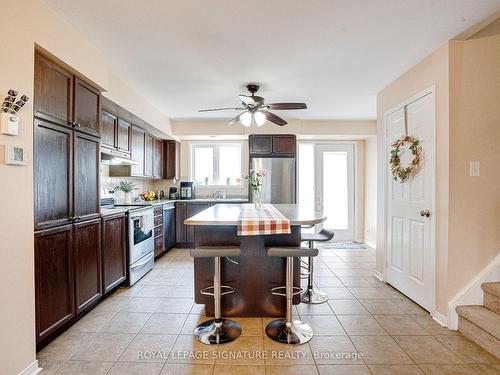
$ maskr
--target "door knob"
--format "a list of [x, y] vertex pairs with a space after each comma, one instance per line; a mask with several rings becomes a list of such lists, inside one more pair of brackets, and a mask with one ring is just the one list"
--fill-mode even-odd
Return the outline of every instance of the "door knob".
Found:
[[429, 218], [431, 214], [429, 210], [421, 210], [420, 212], [420, 216], [422, 217], [426, 217]]

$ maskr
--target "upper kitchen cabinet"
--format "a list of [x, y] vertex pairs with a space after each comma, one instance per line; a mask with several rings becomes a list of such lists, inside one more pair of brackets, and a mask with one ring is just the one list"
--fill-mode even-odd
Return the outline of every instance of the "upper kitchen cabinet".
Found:
[[297, 145], [296, 144], [296, 135], [273, 135], [273, 145], [272, 149], [274, 154], [295, 154]]
[[114, 115], [106, 111], [102, 111], [101, 116], [101, 146], [106, 148], [113, 149], [116, 147], [117, 132], [118, 122], [118, 118]]
[[131, 176], [141, 177], [145, 175], [144, 155], [145, 153], [145, 131], [138, 127], [132, 125], [131, 136], [131, 159], [138, 163], [131, 166], [130, 171]]
[[73, 219], [73, 131], [67, 127], [58, 125], [39, 119], [35, 119], [34, 124], [34, 209], [34, 226], [36, 230], [71, 223]]
[[74, 218], [76, 221], [89, 220], [100, 216], [99, 192], [100, 180], [100, 147], [99, 138], [75, 131], [74, 138], [74, 178], [73, 182], [74, 188]]
[[44, 57], [36, 54], [35, 61], [34, 101], [34, 115], [43, 119], [66, 126], [70, 126], [73, 118], [72, 114], [73, 104], [72, 106], [73, 75], [69, 73]]
[[167, 140], [169, 141], [164, 141], [164, 169], [163, 178], [168, 179], [179, 179], [180, 173], [180, 143], [175, 141]]
[[100, 135], [101, 97], [100, 92], [88, 84], [75, 77], [74, 80], [74, 97], [73, 102], [74, 108], [73, 112], [74, 121], [74, 125], [77, 130], [93, 135], [98, 136]]
[[250, 154], [256, 157], [261, 156], [275, 156], [286, 155], [288, 156], [296, 154], [296, 139], [295, 135], [249, 135], [249, 146]]
[[146, 133], [145, 136], [145, 142], [144, 163], [145, 173], [144, 173], [146, 177], [153, 177], [153, 137], [150, 135]]
[[34, 116], [65, 126], [72, 127], [78, 130], [96, 136], [100, 136], [100, 121], [101, 95], [99, 90], [91, 85], [85, 82], [57, 64], [43, 56], [36, 54], [35, 59], [34, 107]]
[[119, 118], [117, 124], [117, 132], [116, 148], [120, 151], [126, 153], [130, 153], [131, 145], [131, 124], [123, 119]]
[[163, 176], [163, 141], [159, 139], [154, 138], [153, 141], [153, 177], [156, 178], [161, 179]]
[[249, 135], [249, 146], [250, 154], [265, 154], [272, 153], [272, 135]]

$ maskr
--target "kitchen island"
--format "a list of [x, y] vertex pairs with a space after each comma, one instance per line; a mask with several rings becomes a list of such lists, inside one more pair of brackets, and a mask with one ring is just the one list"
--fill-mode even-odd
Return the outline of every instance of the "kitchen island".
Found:
[[[237, 265], [227, 259], [222, 259], [222, 285], [227, 285], [235, 288], [237, 292], [222, 296], [222, 315], [226, 317], [236, 316], [245, 317], [283, 317], [285, 312], [285, 299], [271, 294], [271, 288], [285, 285], [285, 258], [266, 257], [266, 248], [272, 246], [300, 246], [300, 227], [304, 225], [312, 225], [322, 223], [326, 218], [322, 212], [310, 207], [297, 204], [278, 204], [272, 205], [290, 221], [290, 234], [282, 234], [242, 236], [238, 235], [237, 230], [240, 214], [244, 204], [217, 204], [185, 220], [183, 224], [194, 226], [195, 246], [239, 246], [241, 250], [241, 256], [235, 260]], [[196, 304], [204, 304], [207, 316], [213, 316], [214, 306], [212, 297], [200, 294], [200, 290], [213, 284], [213, 260], [208, 258], [195, 258], [194, 263], [194, 278], [195, 300]], [[294, 286], [300, 286], [299, 261], [294, 261]], [[300, 302], [297, 295], [294, 300], [295, 305]]]

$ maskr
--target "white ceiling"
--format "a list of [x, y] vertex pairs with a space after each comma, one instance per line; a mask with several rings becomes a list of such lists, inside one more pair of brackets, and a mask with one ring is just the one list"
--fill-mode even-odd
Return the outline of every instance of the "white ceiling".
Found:
[[376, 115], [376, 93], [443, 43], [500, 9], [500, 0], [257, 0], [249, 1], [227, 0], [152, 0], [134, 1], [112, 0], [43, 0], [51, 7], [84, 34], [107, 58], [120, 75], [170, 118], [234, 118], [233, 111], [213, 114], [198, 114], [197, 109], [239, 105], [237, 94], [245, 92], [246, 82], [261, 83], [261, 94], [268, 102], [305, 101], [310, 109], [279, 114], [304, 119], [374, 119]]

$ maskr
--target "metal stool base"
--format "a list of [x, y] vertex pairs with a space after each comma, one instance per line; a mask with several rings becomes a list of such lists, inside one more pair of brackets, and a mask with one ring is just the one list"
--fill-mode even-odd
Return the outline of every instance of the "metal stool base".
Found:
[[301, 292], [300, 300], [302, 303], [309, 304], [321, 304], [327, 302], [329, 298], [327, 294], [320, 291], [316, 289], [306, 289], [302, 294]]
[[307, 324], [299, 320], [295, 320], [291, 322], [291, 324], [287, 326], [285, 319], [279, 319], [271, 322], [266, 326], [266, 333], [268, 337], [274, 340], [285, 344], [298, 345], [306, 343], [311, 340], [313, 336], [313, 332], [311, 327]]
[[241, 335], [241, 326], [234, 321], [227, 319], [221, 319], [218, 324], [213, 318], [212, 320], [208, 320], [198, 325], [193, 332], [195, 338], [204, 344], [211, 345], [222, 344], [232, 342]]

